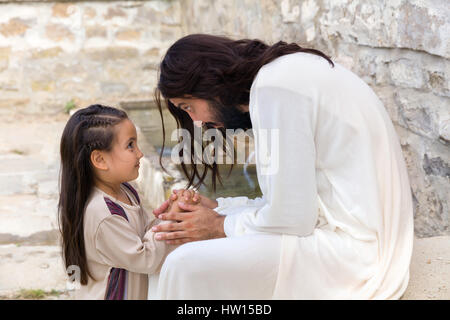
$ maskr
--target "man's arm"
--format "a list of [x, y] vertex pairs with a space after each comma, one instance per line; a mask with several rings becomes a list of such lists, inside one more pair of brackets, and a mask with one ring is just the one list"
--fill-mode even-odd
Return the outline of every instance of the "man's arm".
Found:
[[268, 86], [254, 88], [251, 99], [253, 102], [252, 119], [255, 142], [256, 164], [258, 172], [258, 179], [265, 203], [260, 207], [243, 207], [241, 213], [227, 215], [224, 222], [224, 226], [227, 236], [235, 236], [254, 233], [268, 233], [289, 234], [304, 236], [311, 234], [315, 227], [318, 215], [317, 190], [315, 172], [315, 164], [316, 158], [314, 138], [315, 125], [314, 120], [314, 107], [311, 99], [296, 92], [284, 88]]

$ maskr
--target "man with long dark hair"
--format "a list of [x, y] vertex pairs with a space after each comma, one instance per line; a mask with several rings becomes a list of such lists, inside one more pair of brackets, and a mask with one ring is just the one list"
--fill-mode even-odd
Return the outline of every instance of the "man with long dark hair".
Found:
[[[179, 299], [399, 299], [408, 285], [413, 238], [413, 217], [411, 193], [406, 168], [398, 138], [382, 103], [364, 81], [319, 51], [281, 42], [270, 46], [258, 40], [235, 40], [211, 35], [190, 35], [179, 40], [170, 47], [161, 63], [157, 97], [158, 107], [163, 108], [163, 99], [179, 126], [193, 134], [195, 121], [220, 130], [241, 128], [253, 130], [258, 180], [263, 196], [255, 199], [244, 197], [210, 199], [200, 195], [200, 205], [180, 205], [186, 212], [173, 214], [165, 213], [167, 201], [154, 212], [163, 219], [171, 219], [179, 222], [156, 227], [156, 231], [169, 231], [159, 239], [173, 243], [185, 243], [168, 256], [161, 271], [158, 286], [150, 287], [149, 297]], [[191, 185], [204, 183], [205, 174], [194, 161], [181, 164]], [[213, 170], [213, 185], [218, 172], [217, 164], [204, 163], [204, 170]]]

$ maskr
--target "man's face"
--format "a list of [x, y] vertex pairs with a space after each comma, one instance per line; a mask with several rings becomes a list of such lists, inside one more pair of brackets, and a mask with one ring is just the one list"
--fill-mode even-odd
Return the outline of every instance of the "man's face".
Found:
[[217, 102], [213, 102], [203, 99], [182, 97], [184, 98], [173, 98], [169, 99], [172, 104], [184, 111], [187, 112], [194, 123], [197, 121], [201, 121], [203, 126], [204, 125], [210, 128], [240, 129], [246, 129], [251, 128], [251, 124], [247, 106], [239, 107], [235, 106], [227, 107]]
[[188, 113], [193, 122], [201, 121], [205, 124], [209, 125], [212, 127], [217, 128], [223, 126], [215, 118], [213, 113], [211, 112], [210, 107], [207, 100], [203, 99], [191, 98], [186, 98], [175, 98], [169, 99], [171, 103], [175, 105], [178, 108]]

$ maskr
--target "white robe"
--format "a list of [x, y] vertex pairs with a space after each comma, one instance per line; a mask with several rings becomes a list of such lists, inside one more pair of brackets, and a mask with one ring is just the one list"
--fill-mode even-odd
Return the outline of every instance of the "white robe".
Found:
[[[399, 299], [408, 285], [413, 239], [413, 212], [411, 192], [404, 160], [396, 132], [382, 103], [366, 83], [351, 72], [336, 63], [334, 69], [324, 58], [306, 53], [295, 53], [278, 58], [260, 69], [251, 87], [249, 108], [255, 139], [256, 166], [259, 185], [263, 194], [262, 198], [250, 199], [245, 197], [219, 198], [217, 212], [226, 215], [224, 226], [227, 238], [195, 242], [181, 246], [169, 255], [162, 268], [159, 283], [154, 279], [150, 281], [149, 298], [163, 299]], [[265, 286], [261, 287], [261, 279], [265, 281]]]

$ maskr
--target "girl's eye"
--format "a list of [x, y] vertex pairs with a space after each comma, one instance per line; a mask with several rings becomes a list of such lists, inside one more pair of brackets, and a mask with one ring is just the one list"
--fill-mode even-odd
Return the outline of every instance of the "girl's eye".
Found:
[[133, 142], [130, 142], [128, 146], [128, 148], [133, 148]]
[[183, 110], [186, 111], [190, 111], [191, 109], [191, 107], [189, 106], [183, 106]]

